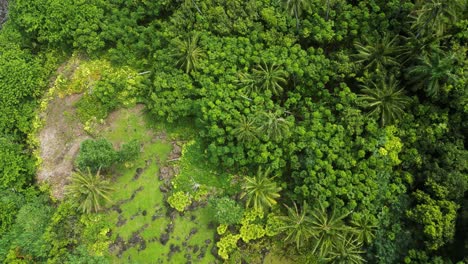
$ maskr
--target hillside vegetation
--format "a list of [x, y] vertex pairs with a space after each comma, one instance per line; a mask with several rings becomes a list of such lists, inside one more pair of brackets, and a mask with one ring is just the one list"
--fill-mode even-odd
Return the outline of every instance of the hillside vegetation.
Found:
[[464, 263], [468, 261], [468, 154], [465, 144], [468, 133], [468, 45], [468, 0], [183, 0], [135, 1], [75, 0], [0, 1], [0, 263], [434, 263]]

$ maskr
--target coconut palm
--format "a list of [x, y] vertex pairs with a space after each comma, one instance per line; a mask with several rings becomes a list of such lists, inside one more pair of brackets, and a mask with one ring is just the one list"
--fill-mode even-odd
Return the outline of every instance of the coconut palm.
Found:
[[443, 39], [435, 35], [431, 35], [424, 37], [419, 37], [411, 31], [410, 32], [405, 33], [409, 35], [407, 37], [403, 37], [403, 41], [405, 45], [401, 50], [400, 57], [402, 57], [404, 61], [402, 62], [405, 63], [412, 61], [415, 57], [422, 56], [427, 56], [435, 52], [439, 52], [440, 42]]
[[266, 135], [270, 139], [275, 140], [279, 140], [289, 133], [290, 122], [275, 112], [262, 112], [257, 115], [256, 119], [259, 129], [260, 133]]
[[451, 72], [454, 70], [453, 61], [454, 63], [454, 54], [433, 53], [432, 55], [428, 56], [419, 56], [419, 65], [411, 67], [408, 71], [408, 76], [412, 83], [416, 89], [425, 88], [427, 94], [433, 97], [438, 95], [443, 85], [457, 80], [457, 76]]
[[258, 132], [258, 128], [254, 118], [249, 117], [251, 116], [245, 117], [247, 116], [242, 115], [238, 121], [237, 123], [236, 121], [235, 127], [232, 131], [236, 138], [241, 142], [250, 142], [254, 140], [257, 136]]
[[343, 237], [335, 241], [334, 245], [330, 253], [328, 258], [330, 263], [343, 264], [360, 264], [366, 262], [362, 255], [365, 252], [361, 249], [362, 245], [353, 235], [349, 234], [345, 234]]
[[353, 226], [355, 231], [354, 234], [359, 242], [368, 244], [369, 245], [372, 241], [375, 236], [373, 231], [378, 227], [373, 223], [372, 219], [369, 214], [366, 214], [361, 217], [357, 219], [355, 219], [351, 221], [351, 225]]
[[412, 25], [412, 29], [418, 31], [417, 36], [434, 34], [438, 36], [444, 35], [450, 25], [454, 25], [461, 17], [464, 11], [467, 7], [467, 0], [430, 0], [428, 1], [422, 1], [418, 4], [419, 8], [410, 16], [415, 20]]
[[253, 69], [253, 74], [257, 84], [261, 90], [268, 90], [274, 95], [279, 95], [283, 91], [283, 87], [287, 82], [288, 73], [278, 65], [274, 63], [268, 64], [264, 62]]
[[78, 205], [78, 209], [85, 213], [97, 212], [101, 210], [105, 202], [106, 201], [111, 202], [109, 196], [112, 190], [110, 182], [104, 179], [100, 175], [100, 169], [95, 175], [88, 169], [86, 173], [79, 171], [73, 173], [71, 179], [71, 183], [67, 186], [66, 190], [66, 194]]
[[327, 208], [324, 207], [322, 203], [319, 203], [317, 208], [311, 212], [311, 228], [313, 231], [312, 244], [312, 248], [311, 252], [316, 255], [322, 257], [326, 257], [330, 253], [333, 246], [337, 241], [343, 238], [345, 234], [346, 234], [352, 230], [350, 227], [346, 226], [343, 220], [345, 218], [349, 215], [349, 213], [345, 213], [338, 215], [335, 210], [331, 210], [331, 212], [328, 212]]
[[285, 0], [284, 2], [287, 10], [289, 14], [294, 16], [296, 20], [296, 29], [299, 30], [299, 24], [300, 26], [299, 18], [305, 10], [309, 9], [311, 5], [311, 0]]
[[236, 81], [238, 87], [243, 90], [248, 94], [250, 94], [254, 92], [257, 93], [259, 92], [259, 87], [255, 78], [252, 74], [244, 72], [239, 72], [237, 75], [238, 77]]
[[279, 193], [281, 189], [274, 180], [270, 177], [270, 169], [263, 171], [261, 167], [259, 167], [256, 175], [251, 177], [245, 177], [245, 181], [242, 187], [243, 191], [240, 198], [246, 197], [246, 207], [252, 207], [257, 210], [264, 211], [269, 208], [277, 204], [276, 200], [280, 197]]
[[371, 44], [365, 45], [359, 42], [355, 43], [355, 47], [358, 53], [353, 56], [357, 59], [356, 63], [362, 63], [365, 69], [383, 71], [388, 66], [398, 66], [399, 64], [396, 58], [396, 54], [400, 49], [396, 45], [397, 36], [391, 38], [387, 35], [382, 38], [382, 39]]
[[313, 231], [311, 228], [311, 220], [309, 214], [309, 208], [308, 204], [304, 201], [302, 209], [298, 209], [296, 203], [294, 203], [294, 209], [286, 205], [284, 206], [287, 208], [288, 214], [287, 216], [280, 216], [279, 219], [283, 222], [279, 230], [285, 233], [286, 236], [284, 241], [287, 243], [296, 243], [296, 249], [298, 250], [307, 243], [308, 239], [313, 235]]
[[370, 81], [370, 87], [364, 85], [359, 96], [359, 100], [364, 107], [370, 109], [369, 115], [378, 115], [382, 126], [384, 126], [399, 118], [404, 112], [404, 108], [411, 102], [410, 98], [405, 95], [402, 89], [398, 89], [398, 83], [392, 76], [387, 82], [383, 77], [378, 84]]
[[175, 40], [176, 47], [174, 49], [172, 55], [173, 57], [177, 58], [176, 65], [184, 70], [187, 74], [192, 71], [197, 69], [200, 59], [204, 57], [205, 55], [202, 49], [198, 44], [199, 36], [195, 33], [192, 37], [184, 41], [179, 39]]

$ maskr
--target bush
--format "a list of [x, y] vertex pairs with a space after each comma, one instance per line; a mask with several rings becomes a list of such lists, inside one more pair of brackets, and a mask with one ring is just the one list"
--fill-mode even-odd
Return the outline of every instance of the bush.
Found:
[[92, 173], [96, 173], [100, 169], [107, 169], [111, 167], [113, 163], [117, 161], [118, 157], [118, 153], [114, 149], [112, 145], [108, 140], [104, 139], [92, 140], [88, 139], [81, 143], [80, 150], [76, 160], [76, 164], [81, 171], [86, 171], [88, 167]]
[[140, 142], [137, 140], [133, 140], [129, 142], [122, 145], [121, 149], [118, 153], [119, 161], [123, 162], [135, 160], [138, 156], [140, 152]]
[[190, 196], [181, 191], [180, 191], [171, 195], [167, 200], [170, 206], [180, 212], [183, 212], [187, 206], [188, 206], [192, 203], [191, 202]]
[[219, 224], [236, 224], [240, 223], [243, 215], [244, 209], [238, 204], [233, 200], [227, 197], [217, 198], [210, 201], [210, 205], [212, 209], [214, 218]]

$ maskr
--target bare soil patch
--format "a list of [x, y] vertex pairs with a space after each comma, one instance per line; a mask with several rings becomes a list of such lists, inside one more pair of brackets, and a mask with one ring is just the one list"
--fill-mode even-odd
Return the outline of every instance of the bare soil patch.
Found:
[[82, 125], [77, 119], [74, 104], [81, 98], [82, 94], [74, 94], [63, 98], [56, 98], [50, 101], [47, 110], [41, 116], [45, 125], [39, 133], [38, 137], [40, 144], [40, 155], [42, 162], [37, 174], [37, 178], [39, 182], [46, 182], [50, 184], [52, 195], [58, 199], [62, 199], [64, 195], [64, 186], [68, 183], [73, 167], [73, 161], [79, 150], [80, 143], [89, 137], [84, 130]]

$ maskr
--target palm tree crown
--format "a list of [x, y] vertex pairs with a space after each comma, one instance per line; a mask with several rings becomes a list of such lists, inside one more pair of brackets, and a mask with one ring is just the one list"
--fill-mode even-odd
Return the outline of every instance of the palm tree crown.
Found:
[[385, 126], [395, 120], [404, 113], [404, 108], [411, 102], [410, 98], [405, 95], [402, 89], [398, 89], [398, 82], [391, 76], [387, 83], [383, 78], [379, 84], [371, 83], [371, 87], [363, 86], [362, 92], [359, 96], [359, 99], [363, 106], [370, 109], [369, 115], [380, 115], [381, 126]]
[[454, 81], [457, 79], [456, 75], [452, 73], [453, 69], [454, 54], [443, 54], [435, 52], [430, 56], [419, 56], [419, 63], [421, 64], [411, 67], [408, 71], [409, 76], [416, 89], [422, 88], [424, 87], [428, 95], [433, 97], [439, 94], [441, 88], [445, 83], [449, 83]]
[[82, 212], [86, 213], [97, 212], [102, 209], [105, 201], [111, 201], [109, 197], [112, 190], [111, 185], [109, 181], [103, 179], [100, 175], [100, 170], [96, 174], [92, 174], [89, 168], [86, 174], [79, 171], [72, 174], [71, 182], [69, 186], [67, 186], [66, 193], [73, 201], [77, 203], [78, 207]]
[[266, 135], [270, 139], [275, 140], [279, 140], [284, 137], [288, 132], [289, 134], [290, 123], [288, 120], [282, 117], [278, 114], [274, 112], [262, 112], [257, 116], [256, 120], [258, 124], [259, 130], [262, 134]]
[[285, 243], [295, 243], [298, 250], [300, 249], [300, 247], [307, 243], [308, 239], [313, 235], [313, 231], [311, 228], [311, 220], [309, 214], [308, 216], [309, 210], [308, 204], [305, 201], [301, 210], [300, 211], [294, 202], [294, 208], [289, 207], [285, 205], [288, 211], [288, 215], [279, 217], [283, 224], [279, 229], [286, 234]]
[[243, 191], [241, 198], [247, 197], [246, 207], [252, 207], [257, 210], [262, 211], [273, 206], [277, 204], [276, 199], [280, 197], [279, 193], [281, 189], [273, 179], [269, 177], [270, 169], [263, 171], [260, 166], [256, 175], [252, 177], [245, 177], [245, 182], [242, 187]]
[[269, 90], [274, 95], [279, 95], [283, 91], [283, 87], [287, 82], [288, 73], [279, 66], [274, 63], [268, 64], [264, 62], [253, 69], [254, 77], [256, 80], [258, 86], [263, 90]]
[[242, 115], [232, 131], [233, 133], [240, 142], [250, 142], [254, 140], [257, 136], [258, 132], [258, 128], [256, 123], [254, 119], [249, 116], [249, 117]]
[[180, 68], [184, 69], [187, 74], [192, 71], [197, 69], [199, 60], [205, 56], [203, 50], [199, 47], [198, 42], [199, 38], [197, 34], [194, 34], [193, 36], [185, 41], [178, 39], [175, 41], [176, 47], [173, 51], [173, 56], [177, 59], [176, 64]]
[[371, 70], [375, 69], [379, 71], [383, 71], [386, 66], [398, 66], [399, 62], [396, 60], [395, 55], [400, 49], [395, 45], [395, 41], [397, 40], [397, 36], [391, 38], [387, 35], [380, 40], [374, 43], [365, 45], [359, 42], [355, 43], [355, 46], [358, 52], [358, 53], [353, 56], [357, 59], [356, 63], [363, 63], [365, 69], [369, 69]]

